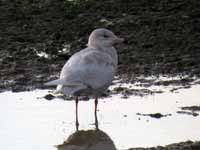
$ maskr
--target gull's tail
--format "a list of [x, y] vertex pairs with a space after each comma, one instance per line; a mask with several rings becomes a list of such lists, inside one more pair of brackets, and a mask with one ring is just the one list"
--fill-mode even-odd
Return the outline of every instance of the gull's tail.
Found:
[[64, 85], [65, 81], [64, 79], [58, 79], [56, 80], [55, 80], [48, 82], [43, 85], [47, 86], [58, 85]]
[[66, 82], [66, 80], [61, 78], [62, 79], [57, 79], [46, 83], [44, 84], [45, 86], [60, 85], [67, 87], [87, 87], [87, 86], [80, 83], [74, 83]]
[[55, 80], [48, 82], [43, 85], [48, 86], [57, 86], [56, 90], [52, 93], [55, 95], [55, 94], [59, 94], [61, 93], [67, 95], [74, 95], [74, 93], [76, 93], [80, 91], [88, 88], [87, 86], [81, 83], [69, 83], [65, 81], [67, 80], [63, 79], [59, 79]]

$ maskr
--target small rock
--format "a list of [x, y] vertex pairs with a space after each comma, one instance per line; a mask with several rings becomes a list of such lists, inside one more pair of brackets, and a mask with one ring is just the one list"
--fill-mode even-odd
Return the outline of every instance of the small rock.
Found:
[[43, 97], [47, 100], [52, 100], [56, 97], [51, 94], [48, 94]]

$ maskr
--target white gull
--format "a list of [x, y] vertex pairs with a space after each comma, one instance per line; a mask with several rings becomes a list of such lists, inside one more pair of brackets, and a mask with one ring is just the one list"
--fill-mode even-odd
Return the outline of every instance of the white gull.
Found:
[[86, 95], [87, 96], [93, 96], [95, 99], [95, 124], [97, 129], [98, 127], [97, 115], [96, 113], [98, 100], [97, 99], [98, 96], [105, 92], [105, 91], [109, 86], [112, 82], [117, 68], [118, 60], [116, 49], [115, 49], [113, 44], [123, 42], [123, 39], [116, 36], [114, 33], [107, 29], [101, 28], [95, 30], [90, 34], [88, 42], [88, 47], [78, 52], [71, 56], [62, 69], [59, 79], [51, 81], [44, 85], [57, 85], [57, 89], [56, 89], [55, 93], [62, 93], [66, 95], [71, 95], [75, 96], [76, 108], [76, 127], [78, 130], [78, 96]]

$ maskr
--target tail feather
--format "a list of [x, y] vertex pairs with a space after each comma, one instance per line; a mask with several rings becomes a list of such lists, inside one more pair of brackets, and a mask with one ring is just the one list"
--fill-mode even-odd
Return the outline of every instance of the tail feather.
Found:
[[83, 84], [79, 83], [69, 83], [65, 81], [67, 80], [63, 79], [58, 79], [56, 80], [55, 80], [48, 82], [43, 85], [47, 86], [58, 85], [63, 85], [67, 87], [74, 87], [79, 86], [83, 86]]
[[64, 81], [66, 80], [63, 79], [59, 79], [55, 80], [48, 82], [44, 84], [45, 86], [58, 85], [64, 85]]

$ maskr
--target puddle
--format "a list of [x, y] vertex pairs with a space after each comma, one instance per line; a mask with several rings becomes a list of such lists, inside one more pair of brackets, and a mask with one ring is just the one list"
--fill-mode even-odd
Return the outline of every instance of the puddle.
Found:
[[[195, 141], [200, 141], [200, 111], [197, 109], [200, 105], [200, 85], [193, 85], [191, 88], [181, 89], [175, 92], [165, 91], [164, 93], [148, 95], [143, 97], [131, 95], [127, 98], [122, 100], [122, 94], [116, 94], [99, 100], [98, 109], [98, 114], [99, 128], [112, 139], [117, 149], [127, 149], [133, 147], [149, 147], [161, 145], [162, 146], [173, 143], [190, 140]], [[49, 90], [36, 90], [29, 92], [21, 92], [17, 93], [7, 92], [0, 93], [0, 134], [1, 148], [7, 150], [36, 150], [56, 150], [55, 145], [59, 145], [63, 143], [69, 135], [75, 132], [75, 106], [74, 101], [66, 101], [56, 98], [50, 101], [49, 101], [44, 98], [38, 98], [47, 95]], [[80, 101], [79, 106], [79, 121], [81, 130], [85, 130], [94, 129], [94, 118], [93, 114], [94, 108], [94, 100], [88, 101]], [[198, 114], [197, 116], [189, 115], [185, 113], [177, 113], [181, 111], [190, 111], [191, 107], [195, 109], [194, 113]], [[151, 115], [164, 116], [159, 118], [152, 117]]]

